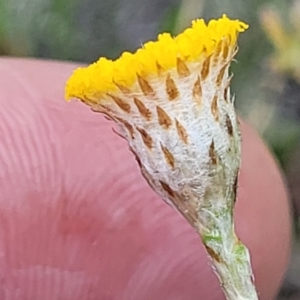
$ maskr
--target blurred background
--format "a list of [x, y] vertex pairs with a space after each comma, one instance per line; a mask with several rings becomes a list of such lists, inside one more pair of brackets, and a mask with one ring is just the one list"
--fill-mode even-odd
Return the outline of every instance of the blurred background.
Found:
[[79, 61], [89, 63], [101, 56], [116, 58], [125, 50], [133, 51], [144, 42], [155, 38], [160, 31], [167, 31], [175, 34], [190, 25], [191, 20], [200, 17], [207, 19], [216, 18], [225, 13], [232, 18], [238, 18], [250, 24], [250, 30], [241, 36], [239, 53], [231, 71], [236, 74], [233, 80], [232, 91], [237, 99], [236, 104], [241, 116], [254, 126], [264, 139], [274, 153], [286, 176], [291, 195], [291, 204], [294, 220], [294, 243], [291, 264], [277, 299], [300, 300], [300, 148], [300, 0], [254, 0], [250, 1], [232, 0], [64, 0], [0, 0], [0, 55], [35, 57], [53, 59]]

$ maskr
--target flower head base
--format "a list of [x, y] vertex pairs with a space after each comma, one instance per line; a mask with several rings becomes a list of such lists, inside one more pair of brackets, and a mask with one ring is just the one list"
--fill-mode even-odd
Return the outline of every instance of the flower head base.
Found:
[[240, 163], [240, 136], [233, 104], [229, 91], [230, 77], [227, 70], [237, 50], [237, 35], [248, 27], [240, 21], [231, 21], [224, 15], [222, 19], [210, 21], [207, 26], [202, 19], [195, 21], [191, 27], [173, 39], [169, 34], [161, 34], [156, 42], [150, 42], [133, 54], [125, 53], [117, 60], [113, 62], [103, 58], [86, 68], [76, 70], [67, 83], [66, 96], [79, 98], [95, 111], [101, 112], [120, 125], [121, 133], [127, 140], [132, 151], [135, 155], [144, 176], [156, 192], [168, 203], [181, 213], [199, 233], [220, 278], [227, 299], [244, 300], [256, 300], [257, 296], [251, 278], [252, 274], [247, 250], [234, 234], [233, 209], [236, 196], [237, 179]]

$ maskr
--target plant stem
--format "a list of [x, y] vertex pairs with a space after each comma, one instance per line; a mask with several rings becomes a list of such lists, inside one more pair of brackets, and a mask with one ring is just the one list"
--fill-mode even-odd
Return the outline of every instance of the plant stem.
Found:
[[202, 223], [199, 227], [198, 232], [209, 255], [216, 273], [219, 278], [222, 288], [226, 296], [227, 300], [257, 300], [258, 298], [253, 281], [253, 278], [250, 261], [250, 256], [247, 248], [237, 237], [234, 231], [234, 228], [231, 211], [225, 210], [208, 210], [202, 209], [201, 213], [202, 217]]

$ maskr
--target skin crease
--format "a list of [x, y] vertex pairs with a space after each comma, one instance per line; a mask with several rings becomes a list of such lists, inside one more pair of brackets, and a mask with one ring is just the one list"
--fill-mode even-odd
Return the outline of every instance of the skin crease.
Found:
[[[76, 101], [69, 103], [64, 101], [64, 84], [76, 65], [67, 63], [1, 58], [0, 63], [0, 283], [0, 299], [7, 300], [197, 300], [224, 300], [223, 295], [216, 277], [212, 271], [205, 251], [198, 236], [185, 220], [158, 197], [147, 184], [141, 175], [136, 162], [125, 141], [112, 132], [113, 123]], [[251, 251], [257, 287], [261, 300], [274, 299], [287, 264], [290, 247], [290, 220], [287, 196], [280, 173], [269, 152], [251, 128], [242, 122], [243, 153], [236, 209], [236, 227], [238, 234]]]

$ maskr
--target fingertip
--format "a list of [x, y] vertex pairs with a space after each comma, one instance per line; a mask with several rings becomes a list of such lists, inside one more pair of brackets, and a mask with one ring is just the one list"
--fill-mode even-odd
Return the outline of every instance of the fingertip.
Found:
[[[5, 71], [5, 78], [0, 76], [4, 87], [1, 99], [3, 117], [0, 122], [1, 133], [6, 137], [5, 150], [10, 159], [1, 162], [1, 169], [13, 174], [2, 181], [0, 199], [1, 210], [5, 215], [1, 220], [9, 220], [3, 225], [2, 238], [6, 247], [3, 253], [7, 258], [6, 267], [19, 280], [3, 277], [14, 289], [18, 288], [32, 300], [55, 299], [58, 290], [65, 300], [88, 299], [89, 292], [102, 299], [172, 299], [224, 299], [219, 283], [211, 268], [207, 256], [198, 236], [182, 217], [165, 204], [151, 189], [142, 177], [136, 163], [125, 142], [112, 132], [112, 124], [77, 102], [66, 103], [63, 98], [65, 81], [77, 65], [52, 62], [17, 60], [1, 60], [0, 72]], [[250, 127], [242, 123], [243, 153], [236, 214], [236, 227], [241, 239], [250, 247], [258, 289], [263, 300], [272, 299], [277, 290], [288, 259], [290, 236], [289, 210], [287, 196], [278, 167], [267, 149]], [[50, 287], [42, 296], [34, 291], [46, 285]], [[39, 278], [40, 286], [25, 287], [28, 279], [33, 283]], [[32, 267], [37, 265], [45, 266], [39, 269]], [[16, 247], [27, 251], [15, 251]], [[69, 285], [72, 281], [78, 284]]]

